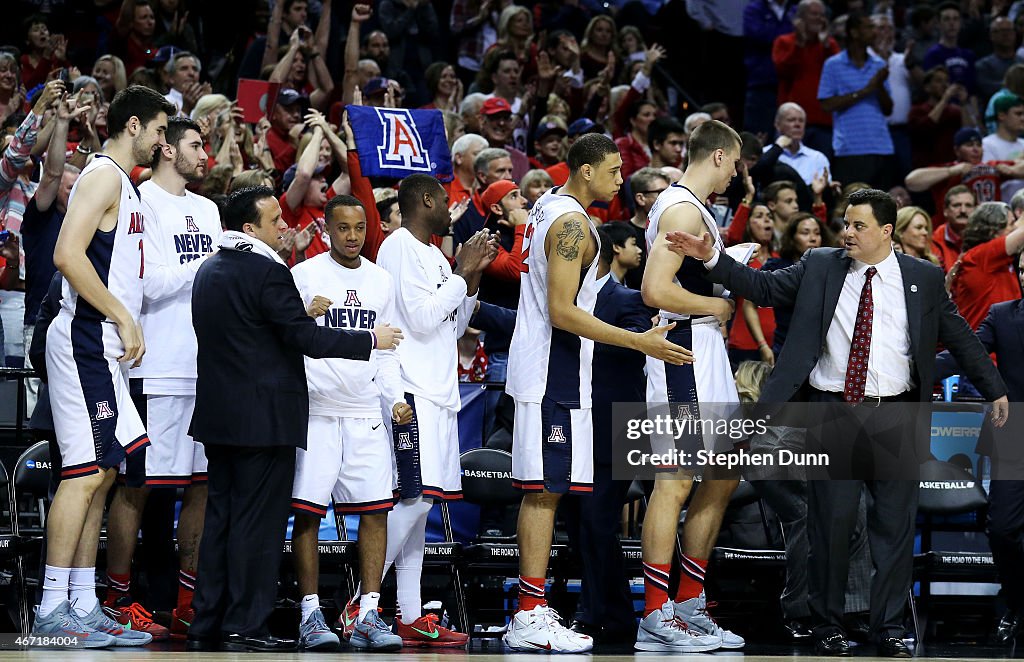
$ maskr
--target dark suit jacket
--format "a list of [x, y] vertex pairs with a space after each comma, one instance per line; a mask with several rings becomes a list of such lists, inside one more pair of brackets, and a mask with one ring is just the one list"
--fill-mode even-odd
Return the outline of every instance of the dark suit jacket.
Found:
[[[612, 460], [613, 424], [613, 402], [644, 402], [646, 398], [645, 355], [639, 351], [595, 342], [592, 367], [592, 406], [595, 461], [609, 465]], [[643, 332], [651, 328], [653, 312], [644, 303], [640, 292], [626, 287], [609, 278], [598, 294], [593, 315], [608, 324], [633, 332]]]
[[368, 360], [372, 344], [370, 332], [321, 328], [307, 314], [288, 268], [256, 253], [223, 249], [200, 266], [192, 290], [193, 323], [198, 342], [196, 402], [191, 431], [195, 439], [203, 443], [255, 447], [294, 446], [305, 448], [308, 418], [308, 396], [303, 354], [315, 358], [331, 357]]
[[[844, 249], [822, 248], [809, 250], [798, 263], [784, 270], [769, 272], [755, 270], [739, 264], [723, 252], [707, 277], [761, 306], [788, 306], [793, 308], [793, 322], [775, 367], [762, 389], [760, 402], [781, 403], [793, 400], [806, 381], [824, 349], [827, 330], [833, 319], [845, 277], [851, 262]], [[920, 402], [930, 402], [934, 380], [935, 352], [939, 340], [948, 348], [983, 396], [991, 401], [1006, 394], [1006, 387], [981, 344], [945, 292], [942, 270], [926, 261], [895, 253], [902, 272], [907, 307], [911, 353], [913, 359], [912, 376], [916, 385], [912, 398]]]
[[[995, 353], [998, 363], [998, 370], [1007, 387], [1008, 399], [1012, 402], [1024, 402], [1024, 373], [1020, 369], [1024, 364], [1024, 298], [991, 305], [986, 317], [976, 332], [977, 336], [988, 352]], [[938, 378], [945, 378], [959, 371], [958, 365], [948, 351], [944, 351], [937, 358]]]

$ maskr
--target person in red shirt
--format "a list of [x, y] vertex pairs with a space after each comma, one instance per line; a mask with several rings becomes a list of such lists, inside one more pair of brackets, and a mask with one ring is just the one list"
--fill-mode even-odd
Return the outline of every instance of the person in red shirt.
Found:
[[819, 128], [830, 134], [832, 125], [832, 115], [823, 111], [817, 96], [819, 84], [825, 60], [839, 52], [840, 48], [835, 39], [828, 35], [828, 21], [823, 3], [818, 1], [799, 3], [793, 25], [794, 31], [777, 37], [772, 46], [772, 59], [778, 78], [778, 103], [795, 102], [806, 111], [808, 128]]
[[[775, 323], [773, 309], [769, 307], [760, 307], [740, 297], [736, 298], [736, 305], [741, 314], [734, 317], [728, 340], [728, 354], [734, 370], [742, 362], [748, 360], [762, 360], [774, 365], [774, 358], [772, 348]], [[775, 235], [771, 212], [765, 204], [757, 203], [752, 206], [742, 239], [745, 242], [753, 242], [759, 245], [748, 264], [751, 268], [760, 269], [769, 258], [778, 256], [775, 244]]]
[[978, 204], [991, 201], [1001, 201], [1001, 184], [1004, 179], [1024, 177], [1024, 161], [994, 161], [982, 162], [983, 152], [982, 137], [979, 131], [971, 126], [958, 130], [953, 139], [955, 161], [913, 170], [907, 176], [905, 182], [907, 189], [913, 192], [931, 191], [936, 211], [932, 218], [933, 225], [938, 226], [946, 221], [942, 212], [948, 191], [953, 187], [962, 184], [972, 191]]
[[952, 283], [951, 296], [965, 320], [976, 330], [985, 318], [991, 305], [1019, 298], [1020, 288], [1013, 266], [1016, 256], [1024, 247], [1024, 220], [1015, 220], [1007, 204], [1000, 202], [988, 202], [979, 206], [971, 216], [963, 233], [963, 252]]
[[298, 135], [302, 131], [295, 128], [301, 124], [304, 97], [299, 92], [290, 89], [280, 90], [270, 117], [271, 127], [266, 135], [266, 144], [272, 155], [275, 169], [282, 174], [295, 162], [297, 152], [296, 141]]
[[311, 112], [306, 123], [313, 127], [312, 138], [307, 144], [297, 163], [287, 169], [283, 177], [283, 187], [285, 191], [280, 198], [283, 219], [295, 231], [293, 239], [293, 251], [288, 262], [292, 264], [328, 251], [330, 247], [324, 220], [324, 209], [328, 200], [336, 195], [336, 189], [342, 186], [344, 175], [340, 175], [329, 188], [326, 182], [325, 175], [326, 166], [320, 162], [320, 154], [325, 132], [330, 130], [322, 114]]
[[534, 145], [535, 156], [529, 158], [531, 167], [535, 169], [544, 169], [555, 165], [562, 161], [566, 151], [564, 144], [567, 133], [567, 128], [563, 119], [554, 115], [546, 115], [539, 123], [535, 132]]
[[911, 108], [908, 118], [908, 126], [913, 146], [913, 165], [919, 167], [944, 161], [948, 156], [948, 146], [960, 129], [971, 127], [975, 121], [972, 116], [968, 102], [968, 93], [965, 87], [959, 84], [950, 85], [948, 71], [940, 65], [931, 70], [924, 76], [923, 87], [926, 98]]
[[34, 14], [22, 21], [27, 49], [20, 59], [22, 82], [25, 89], [30, 90], [39, 85], [45, 83], [50, 72], [57, 68], [69, 66], [66, 57], [67, 42], [63, 34], [51, 34], [47, 24], [47, 17], [42, 14]]
[[629, 131], [615, 140], [623, 162], [621, 171], [623, 179], [628, 179], [633, 173], [649, 164], [651, 159], [651, 153], [648, 143], [648, 127], [657, 117], [657, 106], [650, 100], [639, 98], [631, 107], [628, 115]]
[[948, 272], [960, 255], [962, 246], [962, 235], [977, 204], [975, 196], [971, 189], [961, 184], [950, 188], [946, 193], [943, 206], [944, 220], [943, 224], [935, 228], [932, 237], [932, 252], [937, 256], [944, 271]]

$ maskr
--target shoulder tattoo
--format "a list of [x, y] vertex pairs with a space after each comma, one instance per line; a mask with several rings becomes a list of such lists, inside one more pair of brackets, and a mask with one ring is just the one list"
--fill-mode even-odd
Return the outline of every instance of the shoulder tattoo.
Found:
[[570, 220], [565, 223], [563, 227], [556, 235], [557, 239], [556, 251], [559, 256], [568, 261], [573, 261], [577, 259], [580, 253], [580, 244], [586, 236], [581, 221], [575, 220]]

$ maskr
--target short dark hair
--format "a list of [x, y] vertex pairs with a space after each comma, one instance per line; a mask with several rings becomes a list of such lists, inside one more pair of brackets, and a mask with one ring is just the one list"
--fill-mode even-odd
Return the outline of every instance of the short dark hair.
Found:
[[420, 207], [423, 196], [427, 194], [433, 194], [442, 188], [437, 179], [430, 175], [421, 173], [417, 173], [406, 177], [401, 181], [398, 194], [399, 205], [403, 218], [414, 216]]
[[924, 4], [915, 4], [910, 11], [910, 20], [911, 26], [915, 29], [919, 29], [936, 16], [935, 10], [930, 5]]
[[568, 152], [566, 160], [571, 174], [575, 173], [584, 165], [597, 166], [610, 154], [618, 154], [618, 148], [612, 140], [603, 134], [592, 133], [581, 136], [574, 141]]
[[922, 82], [923, 85], [929, 85], [936, 76], [940, 74], [944, 74], [948, 77], [949, 73], [947, 68], [943, 65], [940, 64], [933, 67], [926, 72]]
[[398, 203], [398, 197], [397, 195], [386, 197], [376, 202], [376, 208], [380, 217], [382, 222], [386, 221], [386, 217], [391, 213], [391, 208], [393, 205]]
[[765, 202], [772, 202], [776, 201], [780, 192], [788, 189], [796, 191], [796, 185], [791, 180], [776, 180], [767, 185], [762, 193], [762, 197]]
[[22, 22], [22, 33], [24, 37], [27, 37], [29, 31], [34, 25], [41, 24], [48, 26], [48, 19], [43, 13], [34, 13], [26, 17]]
[[365, 212], [365, 207], [359, 199], [351, 195], [336, 195], [327, 202], [324, 211], [324, 218], [329, 224], [334, 210], [340, 207], [357, 207], [361, 209]]
[[672, 117], [658, 117], [653, 120], [648, 127], [648, 146], [653, 152], [655, 143], [665, 141], [670, 133], [677, 133], [681, 135], [685, 135], [685, 127], [676, 119]]
[[175, 115], [177, 111], [176, 107], [161, 94], [153, 89], [139, 85], [131, 85], [117, 93], [109, 106], [107, 117], [108, 135], [113, 138], [122, 133], [131, 117], [137, 117], [144, 126], [163, 112], [170, 118]]
[[[176, 148], [178, 144], [184, 137], [188, 130], [195, 130], [201, 137], [202, 132], [198, 124], [192, 120], [186, 117], [170, 117], [168, 120], [168, 125], [165, 135], [165, 142], [170, 145]], [[160, 150], [154, 154], [151, 167], [156, 168], [161, 160]]]
[[751, 132], [744, 131], [740, 133], [741, 145], [741, 157], [748, 158], [753, 158], [760, 159], [763, 152], [763, 144], [759, 137]]
[[282, 7], [283, 12], [286, 13], [290, 10], [293, 5], [298, 2], [304, 4], [308, 5], [309, 4], [308, 0], [284, 0]]
[[601, 248], [600, 259], [610, 265], [614, 257], [614, 247], [618, 247], [623, 248], [630, 237], [635, 238], [635, 233], [623, 222], [616, 221], [603, 224], [597, 228], [600, 238]]
[[274, 198], [274, 191], [268, 187], [258, 186], [239, 189], [231, 193], [228, 197], [222, 213], [222, 219], [226, 230], [242, 231], [243, 224], [250, 223], [259, 225], [260, 213], [257, 205], [259, 201], [265, 198]]
[[848, 198], [849, 206], [869, 204], [873, 214], [879, 226], [892, 225], [895, 231], [897, 208], [895, 200], [887, 192], [876, 189], [867, 188], [852, 192]]
[[727, 110], [728, 106], [722, 102], [710, 102], [705, 104], [699, 108], [699, 112], [703, 112], [711, 115], [722, 110]]
[[688, 159], [689, 163], [695, 163], [708, 158], [717, 149], [727, 150], [733, 146], [739, 150], [742, 146], [742, 140], [737, 132], [726, 124], [716, 120], [709, 120], [698, 126], [689, 136], [687, 147]]
[[944, 207], [948, 207], [952, 198], [957, 195], [965, 194], [966, 193], [971, 195], [976, 200], [976, 196], [973, 190], [969, 187], [963, 184], [959, 184], [947, 190], [944, 196]]
[[566, 36], [576, 38], [570, 31], [563, 29], [558, 29], [548, 33], [548, 35], [544, 45], [544, 48], [548, 50], [556, 50], [562, 38]]
[[941, 12], [949, 10], [955, 10], [958, 14], [962, 16], [962, 10], [958, 3], [954, 2], [943, 2], [937, 7], [936, 14], [941, 16]]

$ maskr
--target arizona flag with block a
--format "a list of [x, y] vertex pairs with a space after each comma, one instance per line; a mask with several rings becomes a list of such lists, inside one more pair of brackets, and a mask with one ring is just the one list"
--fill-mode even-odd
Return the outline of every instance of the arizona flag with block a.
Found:
[[347, 109], [349, 121], [353, 131], [362, 171], [365, 176], [401, 178], [417, 173], [432, 174], [442, 181], [450, 181], [453, 176], [451, 157], [445, 133], [442, 111], [436, 110], [418, 110], [348, 105]]

